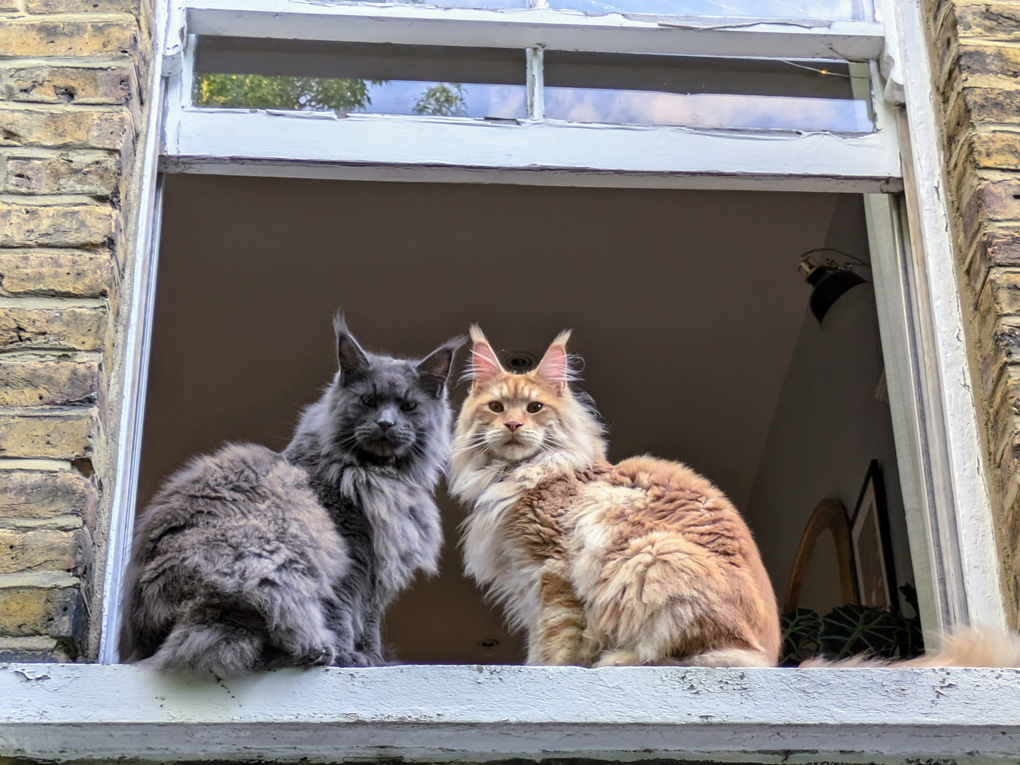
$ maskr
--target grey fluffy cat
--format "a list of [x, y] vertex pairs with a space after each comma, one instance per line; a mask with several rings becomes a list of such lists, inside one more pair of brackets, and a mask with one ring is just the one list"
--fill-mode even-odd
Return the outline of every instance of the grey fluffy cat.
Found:
[[367, 667], [384, 662], [379, 629], [386, 605], [420, 570], [434, 575], [442, 542], [439, 512], [432, 495], [449, 453], [451, 415], [446, 389], [455, 351], [464, 339], [453, 338], [418, 363], [363, 351], [339, 316], [334, 321], [339, 369], [321, 399], [304, 411], [293, 438], [282, 454], [254, 444], [229, 444], [213, 454], [199, 457], [168, 479], [139, 519], [127, 578], [125, 620], [121, 634], [121, 654], [126, 662], [147, 660], [158, 668], [229, 676], [270, 666], [330, 664]]

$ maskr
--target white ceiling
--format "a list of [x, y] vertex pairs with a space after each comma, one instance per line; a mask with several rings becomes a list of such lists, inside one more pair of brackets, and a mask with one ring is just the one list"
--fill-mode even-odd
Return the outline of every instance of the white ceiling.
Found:
[[[799, 253], [825, 245], [838, 196], [782, 193], [660, 191], [308, 181], [197, 176], [167, 177], [140, 499], [148, 500], [160, 479], [193, 454], [213, 449], [226, 440], [253, 440], [280, 448], [286, 443], [300, 407], [314, 400], [335, 369], [329, 316], [340, 306], [363, 346], [405, 355], [422, 355], [477, 320], [497, 348], [539, 354], [560, 328], [573, 327], [573, 350], [585, 356], [584, 386], [594, 397], [610, 428], [614, 458], [645, 452], [683, 460], [718, 482], [740, 507], [746, 504], [810, 294], [796, 270]], [[448, 548], [440, 579], [415, 587], [390, 614], [387, 636], [404, 661], [519, 661], [519, 647], [459, 573], [454, 531], [463, 511], [446, 502]], [[502, 642], [497, 649], [480, 649], [478, 642], [491, 636]]]

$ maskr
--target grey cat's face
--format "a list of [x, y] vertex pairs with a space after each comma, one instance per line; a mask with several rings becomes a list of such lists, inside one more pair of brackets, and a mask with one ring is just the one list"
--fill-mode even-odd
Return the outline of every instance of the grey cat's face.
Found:
[[456, 339], [445, 344], [420, 362], [416, 362], [368, 353], [362, 350], [343, 324], [337, 325], [337, 349], [340, 368], [335, 383], [333, 414], [333, 437], [336, 448], [363, 461], [399, 465], [428, 454], [437, 433], [448, 431], [449, 415], [446, 388], [455, 350], [462, 340]]
[[355, 375], [345, 384], [341, 381], [343, 396], [347, 404], [338, 413], [336, 436], [338, 441], [363, 457], [373, 457], [385, 460], [403, 457], [433, 427], [436, 416], [445, 406], [444, 396], [439, 397], [427, 391], [413, 364], [389, 359], [373, 359], [363, 373]]

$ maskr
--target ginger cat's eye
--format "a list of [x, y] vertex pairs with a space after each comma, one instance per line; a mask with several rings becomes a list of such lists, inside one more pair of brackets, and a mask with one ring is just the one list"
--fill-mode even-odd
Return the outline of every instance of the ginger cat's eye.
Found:
[[501, 413], [504, 411], [504, 407], [502, 403], [494, 401], [495, 402], [490, 402], [488, 406], [491, 411], [495, 413]]
[[543, 404], [539, 402], [535, 401], [528, 404], [526, 408], [526, 412], [533, 414], [538, 412], [543, 408]]

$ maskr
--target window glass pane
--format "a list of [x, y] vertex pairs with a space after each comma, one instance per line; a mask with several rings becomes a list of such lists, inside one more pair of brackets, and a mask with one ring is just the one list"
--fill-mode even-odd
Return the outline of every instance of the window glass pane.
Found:
[[846, 132], [869, 132], [874, 128], [866, 101], [855, 99], [849, 66], [844, 62], [799, 62], [719, 59], [676, 56], [655, 56], [546, 52], [545, 57], [545, 118], [584, 123], [673, 125], [707, 128], [751, 128]]
[[612, 12], [653, 14], [658, 15], [732, 17], [774, 19], [807, 19], [858, 20], [870, 17], [870, 9], [866, 8], [866, 0], [549, 0], [551, 8], [607, 13]]
[[528, 0], [396, 0], [358, 0], [370, 3], [389, 3], [398, 2], [402, 4], [409, 4], [419, 6], [449, 8], [497, 9], [518, 9], [528, 7]]
[[485, 118], [523, 118], [527, 116], [525, 52], [518, 50], [450, 48], [343, 43], [302, 43], [217, 37], [200, 39], [197, 53], [194, 104], [203, 107], [285, 109], [374, 114], [442, 116]]

